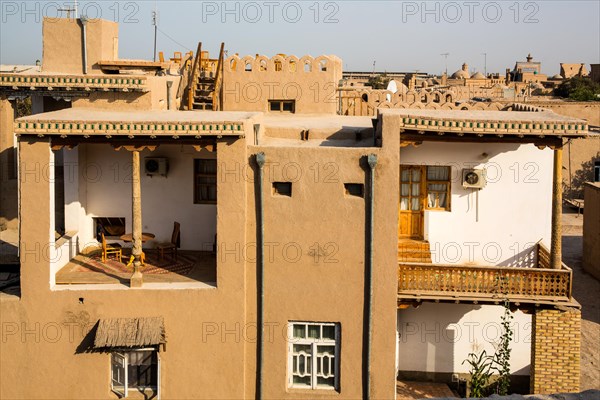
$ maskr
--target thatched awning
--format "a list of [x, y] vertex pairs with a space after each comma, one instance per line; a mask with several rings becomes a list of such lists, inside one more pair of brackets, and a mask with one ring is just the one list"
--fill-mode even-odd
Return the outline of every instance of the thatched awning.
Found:
[[103, 319], [99, 320], [94, 342], [94, 348], [127, 347], [142, 347], [159, 345], [166, 342], [166, 338], [163, 317], [149, 317], [145, 318], [131, 318]]

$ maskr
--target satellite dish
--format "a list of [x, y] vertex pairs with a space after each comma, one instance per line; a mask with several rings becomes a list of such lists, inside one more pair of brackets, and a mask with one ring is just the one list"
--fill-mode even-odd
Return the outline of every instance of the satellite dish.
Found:
[[[398, 90], [396, 81], [393, 79], [391, 80], [390, 80], [386, 89], [386, 90], [391, 92], [395, 94]], [[386, 100], [389, 102], [391, 102], [391, 96], [390, 94], [386, 94]]]

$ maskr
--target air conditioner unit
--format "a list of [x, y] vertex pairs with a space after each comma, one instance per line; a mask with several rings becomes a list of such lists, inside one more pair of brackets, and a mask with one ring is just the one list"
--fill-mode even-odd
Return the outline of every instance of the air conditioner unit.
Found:
[[163, 157], [146, 157], [144, 160], [144, 171], [146, 175], [151, 176], [162, 176], [166, 177], [168, 172], [168, 159]]
[[486, 179], [485, 170], [481, 169], [463, 169], [462, 178], [462, 184], [463, 188], [469, 188], [480, 189], [486, 186]]

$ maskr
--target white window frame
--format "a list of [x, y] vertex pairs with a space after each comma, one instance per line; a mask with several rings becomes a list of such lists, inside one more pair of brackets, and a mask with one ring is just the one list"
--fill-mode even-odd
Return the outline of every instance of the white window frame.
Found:
[[[156, 388], [151, 388], [156, 390], [156, 399], [161, 400], [161, 393], [160, 389], [161, 385], [161, 362], [160, 353], [157, 348], [136, 348], [126, 349], [120, 348], [110, 352], [110, 368], [111, 390], [121, 398], [127, 398], [129, 390], [128, 381], [128, 369], [129, 357], [127, 353], [141, 351], [151, 351], [156, 353], [157, 359], [157, 383]], [[124, 369], [123, 383], [113, 380], [113, 359], [114, 357], [120, 360]]]
[[[291, 389], [319, 390], [339, 391], [340, 385], [339, 376], [340, 378], [340, 347], [341, 331], [339, 323], [322, 322], [290, 321], [288, 324], [288, 387]], [[300, 384], [293, 383], [293, 365], [294, 345], [311, 345], [311, 386]], [[334, 386], [319, 386], [317, 376], [317, 364], [318, 360], [317, 353], [317, 345], [334, 346]], [[308, 338], [308, 326], [320, 326], [321, 338], [317, 339], [313, 338]], [[330, 326], [334, 327], [334, 335], [335, 339], [326, 339], [322, 338], [322, 326]], [[293, 329], [295, 325], [305, 325], [306, 333], [305, 338], [295, 338]]]

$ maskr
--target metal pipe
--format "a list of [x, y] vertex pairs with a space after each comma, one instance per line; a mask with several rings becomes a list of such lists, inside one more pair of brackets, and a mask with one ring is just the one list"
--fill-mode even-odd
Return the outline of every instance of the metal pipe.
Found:
[[374, 183], [375, 177], [375, 168], [377, 164], [377, 155], [373, 154], [369, 154], [367, 159], [370, 170], [370, 174], [369, 209], [369, 245], [368, 249], [369, 255], [368, 276], [367, 276], [369, 287], [369, 298], [367, 299], [368, 329], [368, 335], [366, 357], [367, 369], [366, 392], [366, 398], [367, 400], [371, 398], [371, 356], [373, 324], [372, 312], [373, 288], [373, 253], [374, 243], [373, 239], [374, 229], [374, 191], [375, 187]]
[[84, 74], [88, 74], [87, 55], [87, 39], [86, 26], [88, 21], [86, 17], [82, 16], [80, 19], [82, 26], [82, 31], [83, 39], [82, 37], [83, 47], [83, 55], [82, 53], [83, 59], [83, 70]]
[[259, 335], [257, 342], [259, 347], [257, 364], [257, 370], [258, 374], [256, 399], [261, 400], [263, 395], [262, 390], [262, 385], [264, 357], [264, 267], [264, 244], [263, 191], [263, 170], [266, 159], [264, 152], [260, 152], [255, 155], [257, 164], [259, 168], [258, 173], [258, 215], [257, 260], [258, 264], [257, 272], [259, 276], [259, 300], [260, 304], [257, 314], [257, 335]]

